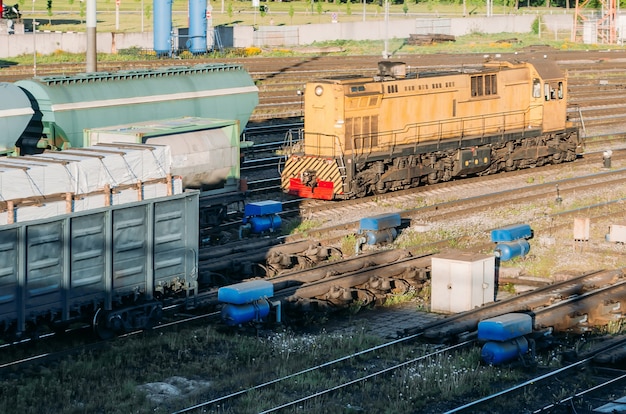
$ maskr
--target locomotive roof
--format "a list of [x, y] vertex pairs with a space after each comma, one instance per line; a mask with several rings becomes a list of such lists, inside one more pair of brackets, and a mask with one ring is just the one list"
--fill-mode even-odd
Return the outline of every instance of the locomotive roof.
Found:
[[[493, 72], [521, 67], [525, 63], [519, 61], [513, 62], [500, 60], [498, 61], [490, 61], [483, 64], [465, 66], [457, 69], [447, 68], [419, 71], [418, 72], [412, 71], [406, 73], [406, 78], [423, 78], [456, 75], [463, 74]], [[555, 79], [561, 79], [565, 76], [562, 71], [558, 66], [555, 61], [547, 59], [539, 59], [528, 62], [534, 66], [541, 77], [546, 80]], [[391, 80], [396, 79], [392, 76], [384, 75], [367, 76], [356, 74], [350, 74], [346, 75], [339, 75], [326, 77], [322, 80], [318, 79], [316, 82], [323, 81], [346, 84], [350, 83], [377, 80]]]
[[535, 67], [541, 78], [545, 80], [560, 79], [564, 78], [564, 74], [555, 61], [547, 59], [542, 59], [538, 60], [529, 62]]

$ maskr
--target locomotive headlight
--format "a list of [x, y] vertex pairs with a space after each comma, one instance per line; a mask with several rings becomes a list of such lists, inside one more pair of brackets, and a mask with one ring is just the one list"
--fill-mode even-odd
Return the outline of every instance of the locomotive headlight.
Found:
[[316, 86], [314, 91], [315, 91], [316, 96], [321, 96], [323, 93], [323, 87], [321, 85], [317, 85], [319, 86]]

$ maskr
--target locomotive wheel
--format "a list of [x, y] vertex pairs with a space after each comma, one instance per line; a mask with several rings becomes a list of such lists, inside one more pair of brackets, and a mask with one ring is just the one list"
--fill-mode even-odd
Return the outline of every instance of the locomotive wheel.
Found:
[[438, 172], [434, 172], [429, 174], [428, 173], [427, 180], [428, 184], [431, 185], [437, 184], [439, 181], [439, 176]]
[[451, 180], [452, 178], [452, 173], [451, 169], [446, 167], [444, 170], [443, 174], [442, 181], [446, 182]]
[[514, 171], [516, 170], [518, 166], [516, 161], [508, 159], [505, 165], [505, 170], [508, 172]]
[[357, 198], [361, 198], [366, 196], [367, 194], [367, 190], [361, 187], [359, 187], [355, 193], [355, 197]]
[[375, 194], [383, 194], [387, 192], [388, 190], [388, 188], [384, 183], [383, 186], [376, 185], [372, 187], [374, 188], [373, 192]]
[[100, 307], [95, 314], [93, 318], [92, 325], [94, 332], [99, 338], [105, 340], [113, 338], [115, 335], [114, 331], [106, 326], [106, 312]]

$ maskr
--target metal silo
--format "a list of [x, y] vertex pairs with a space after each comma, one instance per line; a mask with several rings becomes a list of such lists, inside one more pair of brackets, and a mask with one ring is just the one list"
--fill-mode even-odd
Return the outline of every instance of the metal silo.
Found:
[[14, 84], [1, 82], [0, 85], [0, 96], [2, 96], [0, 103], [0, 154], [11, 153], [14, 149], [16, 141], [19, 139], [22, 133], [26, 128], [34, 113], [28, 96], [24, 91]]
[[172, 6], [173, 0], [153, 0], [154, 18], [154, 50], [158, 55], [170, 53], [172, 48]]
[[190, 52], [195, 53], [205, 53], [207, 50], [207, 26], [206, 13], [207, 9], [206, 0], [189, 0], [189, 34], [188, 47]]

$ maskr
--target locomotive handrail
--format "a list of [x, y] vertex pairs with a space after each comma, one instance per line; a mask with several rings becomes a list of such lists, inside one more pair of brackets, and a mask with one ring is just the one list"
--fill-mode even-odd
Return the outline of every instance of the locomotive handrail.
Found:
[[[521, 131], [523, 136], [527, 128], [531, 123], [530, 115], [537, 109], [543, 110], [543, 105], [532, 105], [524, 110], [503, 112], [496, 114], [464, 117], [453, 120], [445, 120], [408, 124], [402, 129], [387, 131], [376, 134], [371, 133], [355, 135], [351, 137], [346, 137], [346, 141], [350, 138], [353, 158], [365, 156], [373, 152], [378, 145], [373, 145], [375, 138], [390, 136], [389, 142], [390, 154], [393, 154], [395, 148], [401, 145], [399, 137], [409, 145], [416, 147], [425, 142], [436, 142], [439, 149], [444, 141], [458, 138], [460, 146], [467, 137], [477, 137], [484, 138], [488, 135], [504, 134], [511, 131]], [[319, 156], [326, 155], [333, 158], [342, 157], [346, 150], [338, 135], [304, 132], [305, 136], [314, 139], [314, 152], [310, 155]], [[325, 141], [332, 141], [333, 145], [321, 145]], [[492, 134], [486, 133], [489, 129], [493, 130]], [[480, 125], [474, 125], [477, 121]], [[540, 124], [535, 125], [540, 128]], [[308, 146], [309, 151], [312, 146]]]
[[[439, 148], [443, 141], [458, 138], [460, 145], [468, 136], [484, 138], [487, 134], [486, 130], [490, 129], [495, 133], [503, 134], [509, 131], [525, 131], [530, 119], [530, 115], [535, 108], [543, 109], [542, 105], [533, 105], [524, 110], [503, 112], [495, 114], [466, 117], [450, 120], [445, 120], [408, 124], [401, 129], [382, 132], [377, 134], [378, 137], [390, 137], [389, 142], [390, 152], [393, 153], [393, 148], [401, 145], [399, 137], [407, 144], [411, 144], [416, 147], [425, 142], [436, 142]], [[352, 137], [353, 147], [353, 152], [360, 156], [373, 152], [372, 133], [356, 135]], [[506, 121], [511, 118], [520, 118], [516, 121]], [[500, 122], [488, 122], [500, 119]], [[365, 145], [369, 140], [369, 145]], [[408, 140], [409, 136], [413, 138]]]
[[[345, 148], [343, 148], [342, 143], [338, 135], [325, 134], [319, 133], [308, 133], [304, 130], [304, 137], [303, 144], [306, 148], [307, 145], [305, 144], [308, 137], [315, 140], [314, 146], [315, 150], [311, 155], [322, 157], [328, 155], [322, 155], [323, 152], [322, 149], [330, 150], [331, 154], [330, 157], [337, 158], [337, 146], [339, 146], [340, 156], [345, 152]], [[333, 145], [329, 146], [325, 146], [321, 144], [321, 140], [328, 141], [326, 140], [333, 142]]]

